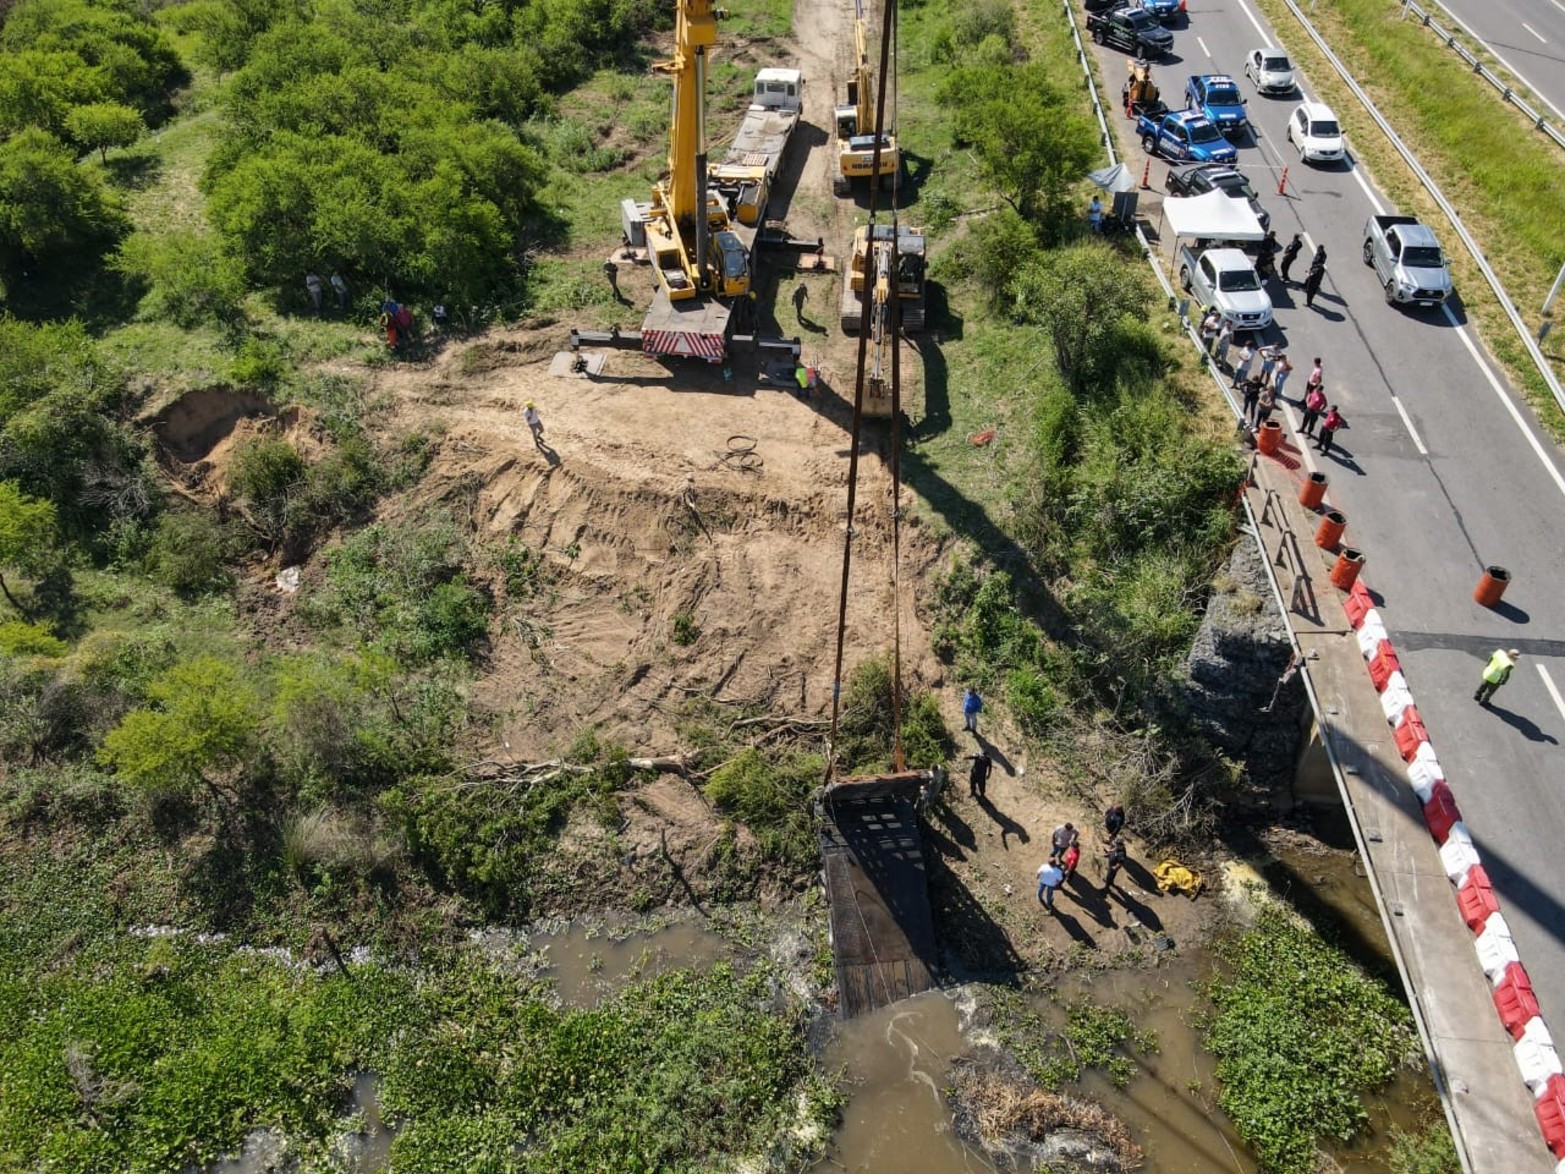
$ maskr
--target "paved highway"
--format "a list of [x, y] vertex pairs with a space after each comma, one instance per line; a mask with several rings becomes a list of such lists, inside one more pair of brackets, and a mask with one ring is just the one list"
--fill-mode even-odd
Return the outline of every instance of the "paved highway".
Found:
[[[1551, 107], [1557, 125], [1565, 124], [1565, 3], [1560, 0], [1438, 0], [1445, 8], [1456, 16], [1469, 35], [1483, 42], [1508, 70]], [[1464, 68], [1453, 54], [1454, 69]]]
[[[1241, 78], [1255, 133], [1239, 140], [1240, 161], [1261, 194], [1281, 242], [1300, 232], [1329, 251], [1327, 281], [1313, 309], [1305, 309], [1299, 287], [1270, 286], [1278, 320], [1269, 337], [1285, 343], [1296, 370], [1288, 391], [1300, 396], [1312, 356], [1324, 358], [1326, 390], [1350, 423], [1329, 458], [1305, 449], [1307, 462], [1330, 476], [1332, 501], [1349, 517], [1348, 540], [1367, 554], [1365, 581], [1384, 600], [1382, 612], [1445, 769], [1490, 871], [1549, 1023], [1565, 1038], [1565, 700], [1565, 463], [1467, 328], [1460, 304], [1439, 312], [1388, 307], [1373, 271], [1361, 262], [1362, 226], [1371, 211], [1395, 211], [1350, 159], [1346, 165], [1304, 166], [1284, 137], [1286, 119], [1300, 98], [1262, 98]], [[1176, 27], [1174, 55], [1155, 66], [1155, 79], [1172, 105], [1180, 105], [1188, 74], [1222, 71], [1239, 75], [1250, 47], [1289, 43], [1273, 34], [1247, 0], [1192, 0], [1189, 28]], [[1515, 676], [1486, 710], [1471, 700], [1487, 655], [1501, 645], [1526, 653]], [[1501, 609], [1484, 610], [1470, 599], [1482, 568], [1491, 562], [1509, 567], [1515, 578]], [[1124, 75], [1123, 54], [1099, 49], [1104, 76], [1116, 84]], [[1168, 163], [1153, 161], [1151, 183], [1160, 188]], [[1281, 167], [1288, 166], [1287, 196], [1276, 195]]]

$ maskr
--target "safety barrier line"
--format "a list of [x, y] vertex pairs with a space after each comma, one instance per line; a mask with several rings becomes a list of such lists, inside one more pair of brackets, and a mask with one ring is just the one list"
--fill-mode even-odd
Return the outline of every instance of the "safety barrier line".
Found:
[[1356, 582], [1343, 601], [1345, 615], [1357, 636], [1359, 647], [1407, 770], [1409, 784], [1419, 802], [1429, 831], [1437, 846], [1461, 916], [1474, 936], [1479, 963], [1490, 982], [1496, 1010], [1507, 1033], [1515, 1040], [1513, 1055], [1522, 1079], [1534, 1097], [1534, 1111], [1546, 1145], [1559, 1162], [1557, 1170], [1565, 1173], [1565, 1072], [1551, 1034], [1539, 1011], [1530, 982], [1484, 868], [1440, 764], [1378, 610], [1364, 585]]
[[1558, 406], [1565, 412], [1565, 391], [1507, 292], [1485, 258], [1482, 250], [1444, 194], [1305, 15], [1295, 0], [1283, 0], [1301, 26], [1423, 185], [1452, 225], [1498, 299]]

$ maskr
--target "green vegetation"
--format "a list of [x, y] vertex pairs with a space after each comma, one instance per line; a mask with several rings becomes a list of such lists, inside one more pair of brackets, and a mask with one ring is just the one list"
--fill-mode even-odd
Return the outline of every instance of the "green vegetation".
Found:
[[[399, 1126], [391, 1157], [398, 1170], [507, 1170], [698, 1169], [757, 1153], [789, 1125], [801, 1101], [808, 1120], [829, 1121], [837, 1101], [806, 1056], [802, 1007], [765, 971], [676, 972], [629, 988], [593, 1010], [558, 1010], [544, 988], [459, 954], [416, 972], [363, 965], [322, 977], [294, 961], [174, 935], [101, 941], [81, 949], [9, 917], [0, 935], [0, 1077], [8, 1093], [0, 1122], [0, 1161], [8, 1166], [44, 1162], [52, 1169], [89, 1172], [112, 1168], [167, 1170], [214, 1161], [260, 1124], [283, 1130], [307, 1159], [326, 1161], [333, 1134], [347, 1128], [347, 1096], [356, 1072], [378, 1072], [383, 1110]], [[27, 883], [8, 866], [0, 880], [8, 898]], [[67, 890], [55, 897], [80, 901], [85, 894]]]
[[1219, 1103], [1266, 1168], [1284, 1174], [1314, 1170], [1317, 1140], [1349, 1141], [1367, 1120], [1359, 1095], [1386, 1086], [1400, 1067], [1412, 1063], [1420, 1053], [1410, 1013], [1387, 983], [1365, 974], [1340, 949], [1278, 907], [1263, 907], [1253, 927], [1220, 946], [1226, 970], [1205, 988], [1215, 1010], [1205, 1028], [1207, 1047], [1218, 1057]]
[[1389, 1163], [1391, 1174], [1459, 1174], [1462, 1168], [1448, 1127], [1443, 1117], [1435, 1115], [1425, 1127], [1415, 1132], [1409, 1132], [1393, 1127], [1391, 1131], [1392, 1142]]
[[1159, 1050], [1155, 1032], [1138, 1032], [1130, 1015], [1120, 1008], [1101, 1005], [1085, 998], [1072, 1001], [1065, 1009], [1065, 1024], [1058, 1030], [1052, 1030], [1045, 1015], [1030, 1003], [1026, 993], [1005, 988], [993, 988], [988, 995], [1001, 1041], [1043, 1089], [1057, 1091], [1067, 1084], [1079, 1082], [1088, 1069], [1102, 1071], [1116, 1087], [1126, 1087], [1136, 1073], [1135, 1055], [1153, 1055]]

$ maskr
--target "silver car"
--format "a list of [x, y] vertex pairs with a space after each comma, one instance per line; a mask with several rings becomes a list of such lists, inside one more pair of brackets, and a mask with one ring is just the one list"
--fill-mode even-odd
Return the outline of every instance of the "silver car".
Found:
[[1197, 256], [1188, 245], [1180, 249], [1180, 284], [1203, 307], [1215, 307], [1223, 317], [1240, 329], [1260, 330], [1269, 326], [1273, 319], [1273, 307], [1269, 296], [1249, 257], [1240, 249], [1228, 247], [1209, 248]]
[[1294, 68], [1287, 54], [1282, 50], [1270, 47], [1252, 49], [1245, 60], [1244, 74], [1251, 79], [1262, 94], [1292, 95], [1297, 86]]

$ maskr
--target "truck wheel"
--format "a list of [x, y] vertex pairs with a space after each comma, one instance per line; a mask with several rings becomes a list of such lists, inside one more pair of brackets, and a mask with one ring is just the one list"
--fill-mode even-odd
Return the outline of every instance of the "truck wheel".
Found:
[[1395, 305], [1397, 301], [1395, 294], [1396, 290], [1395, 281], [1388, 281], [1385, 286], [1385, 294], [1386, 302], [1390, 305]]
[[834, 196], [841, 197], [848, 197], [851, 193], [851, 183], [849, 179], [839, 173], [832, 178], [832, 189]]
[[1190, 273], [1188, 267], [1181, 267], [1179, 275], [1180, 286], [1187, 293], [1191, 291], [1192, 285]]
[[1092, 30], [1091, 36], [1094, 42], [1100, 46], [1104, 44], [1104, 34], [1101, 26]]
[[1152, 135], [1144, 135], [1140, 141], [1146, 154], [1155, 156], [1157, 152], [1156, 147], [1156, 141]]
[[1366, 239], [1363, 244], [1362, 254], [1363, 260], [1366, 265], [1373, 265], [1373, 254], [1371, 242]]

